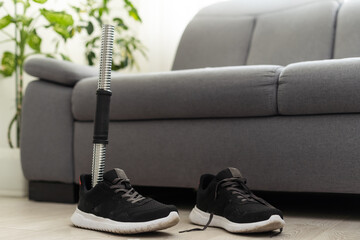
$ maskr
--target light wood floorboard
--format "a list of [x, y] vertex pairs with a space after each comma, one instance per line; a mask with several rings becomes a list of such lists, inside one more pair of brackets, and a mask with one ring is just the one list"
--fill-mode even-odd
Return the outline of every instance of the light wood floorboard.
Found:
[[[222, 240], [245, 239], [270, 239], [273, 233], [250, 234], [246, 235], [230, 234], [221, 229], [209, 228], [205, 231], [178, 234], [178, 231], [194, 227], [187, 218], [192, 206], [186, 205], [180, 207], [180, 211], [181, 223], [172, 228], [154, 233], [124, 236], [87, 230], [77, 228], [72, 225], [70, 221], [70, 217], [76, 206], [75, 204], [44, 203], [31, 201], [24, 198], [12, 198], [0, 197], [0, 239], [13, 240], [49, 240], [80, 239], [78, 240], [115, 239], [119, 240], [126, 239], [130, 239], [134, 240], [143, 239], [193, 239]], [[354, 211], [350, 209], [334, 211], [328, 208], [319, 209], [315, 208], [310, 209], [293, 207], [286, 206], [284, 210], [286, 225], [282, 234], [274, 237], [272, 239], [297, 239], [306, 240], [311, 239], [328, 240], [360, 240], [360, 217], [359, 208]]]

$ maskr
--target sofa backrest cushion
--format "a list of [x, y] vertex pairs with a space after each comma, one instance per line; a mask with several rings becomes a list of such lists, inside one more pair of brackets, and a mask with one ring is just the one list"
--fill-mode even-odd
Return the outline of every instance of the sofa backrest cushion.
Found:
[[268, 64], [283, 65], [301, 61], [327, 59], [332, 58], [335, 33], [336, 17], [340, 4], [335, 0], [250, 0], [231, 0], [212, 5], [201, 10], [188, 25], [183, 34], [178, 47], [173, 66], [173, 70], [209, 67]]
[[360, 0], [353, 0], [351, 1], [347, 1], [343, 3], [339, 11], [337, 20], [335, 45], [334, 54], [334, 58], [338, 58], [359, 57], [360, 55]]
[[173, 70], [208, 67], [215, 67], [239, 65], [245, 65], [248, 48], [250, 42], [254, 24], [254, 17], [250, 16], [226, 16], [222, 17], [212, 16], [200, 16], [194, 18], [187, 28], [185, 33], [182, 37], [174, 63]]
[[319, 1], [321, 2], [310, 3], [292, 8], [260, 15], [256, 19], [256, 26], [254, 30], [251, 44], [247, 61], [247, 65], [262, 64], [269, 64], [286, 65], [292, 63], [303, 61], [327, 59], [331, 58], [334, 33], [334, 28], [336, 12], [338, 7], [338, 3], [334, 1]]

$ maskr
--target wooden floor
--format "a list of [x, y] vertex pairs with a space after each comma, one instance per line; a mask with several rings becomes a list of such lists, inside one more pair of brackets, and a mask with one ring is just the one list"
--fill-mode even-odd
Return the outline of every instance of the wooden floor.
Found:
[[[124, 236], [80, 229], [73, 226], [70, 221], [70, 217], [76, 206], [75, 204], [44, 203], [31, 201], [24, 198], [14, 198], [0, 197], [0, 239], [9, 240], [29, 240], [82, 239], [86, 240], [105, 239], [131, 239], [135, 240], [140, 239], [203, 239], [220, 240], [243, 239], [267, 239], [271, 238], [273, 233], [251, 234], [246, 235], [232, 234], [228, 233], [221, 229], [210, 228], [202, 232], [195, 232], [178, 234], [178, 231], [194, 227], [189, 221], [187, 217], [193, 204], [188, 202], [178, 204], [180, 211], [181, 222], [173, 228], [153, 233]], [[359, 197], [318, 197], [316, 196], [305, 197], [296, 195], [291, 197], [287, 200], [280, 195], [275, 197], [275, 199], [284, 199], [277, 202], [279, 208], [283, 210], [285, 217], [286, 225], [282, 234], [273, 237], [273, 239], [300, 239], [304, 240], [311, 239], [327, 240], [329, 239], [360, 240], [360, 218]], [[331, 204], [327, 201], [330, 198]]]

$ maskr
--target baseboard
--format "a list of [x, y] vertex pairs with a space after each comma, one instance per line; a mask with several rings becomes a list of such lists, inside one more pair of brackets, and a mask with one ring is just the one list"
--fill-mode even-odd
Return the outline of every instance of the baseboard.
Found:
[[79, 198], [79, 187], [77, 184], [71, 183], [50, 182], [46, 181], [29, 181], [29, 199], [36, 201], [52, 202], [63, 203], [77, 203]]

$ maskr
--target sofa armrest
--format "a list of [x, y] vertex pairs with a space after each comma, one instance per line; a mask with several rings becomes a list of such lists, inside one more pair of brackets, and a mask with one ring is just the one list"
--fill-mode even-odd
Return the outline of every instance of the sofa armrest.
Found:
[[53, 84], [45, 81], [31, 81], [27, 87], [25, 92], [22, 112], [21, 151], [21, 159], [23, 171], [26, 178], [31, 181], [51, 181], [67, 183], [74, 183], [73, 154], [73, 119], [71, 111], [71, 99], [73, 88], [57, 84]]
[[279, 113], [283, 115], [300, 115], [323, 114], [350, 113], [360, 113], [360, 74], [360, 58], [347, 58], [345, 59], [338, 59], [302, 62], [291, 64], [285, 67], [281, 74], [279, 79], [278, 100], [278, 105]]
[[37, 77], [42, 80], [48, 81], [60, 84], [62, 85], [73, 86], [81, 79], [98, 75], [98, 68], [77, 64], [71, 62], [65, 61], [49, 58], [33, 58], [26, 61], [24, 67], [25, 71], [30, 75]]

